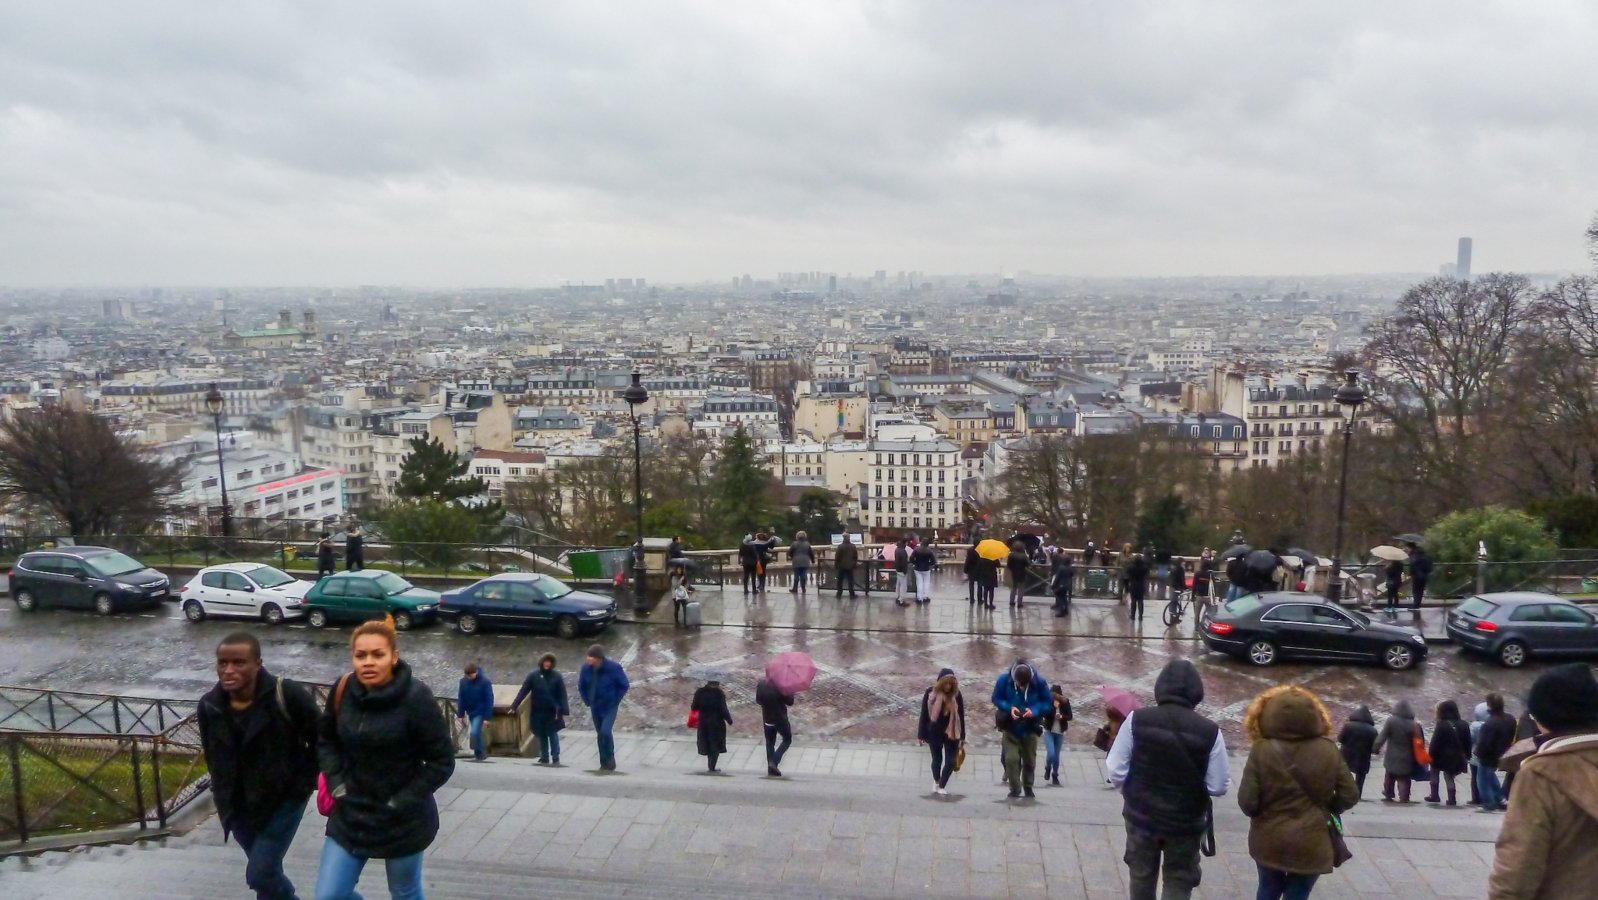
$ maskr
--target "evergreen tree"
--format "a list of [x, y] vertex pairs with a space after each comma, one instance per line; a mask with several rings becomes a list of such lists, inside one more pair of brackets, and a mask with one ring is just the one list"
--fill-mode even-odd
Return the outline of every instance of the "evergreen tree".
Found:
[[774, 480], [757, 457], [753, 441], [741, 424], [724, 445], [716, 466], [713, 487], [717, 523], [723, 539], [735, 543], [745, 534], [771, 528], [773, 511], [770, 494]]
[[413, 499], [454, 500], [482, 494], [487, 490], [483, 479], [469, 475], [470, 461], [448, 449], [435, 437], [417, 437], [410, 440], [410, 452], [402, 462], [396, 493], [400, 498]]

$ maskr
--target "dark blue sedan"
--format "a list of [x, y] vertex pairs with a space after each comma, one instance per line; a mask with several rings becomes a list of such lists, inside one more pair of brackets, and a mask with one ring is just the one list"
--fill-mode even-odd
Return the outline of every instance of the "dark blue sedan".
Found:
[[537, 574], [507, 573], [484, 579], [468, 587], [443, 593], [438, 610], [439, 617], [452, 622], [462, 634], [475, 634], [484, 629], [551, 631], [565, 640], [603, 630], [616, 617], [617, 605], [612, 598], [576, 589], [553, 577]]

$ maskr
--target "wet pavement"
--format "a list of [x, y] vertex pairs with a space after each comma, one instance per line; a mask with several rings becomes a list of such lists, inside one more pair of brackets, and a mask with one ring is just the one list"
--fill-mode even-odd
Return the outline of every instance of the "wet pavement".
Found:
[[[800, 600], [781, 587], [755, 598], [706, 586], [695, 596], [706, 605], [707, 626], [692, 632], [671, 628], [668, 604], [648, 625], [618, 624], [599, 638], [626, 667], [634, 684], [618, 726], [635, 732], [681, 729], [693, 689], [713, 673], [726, 683], [739, 733], [757, 734], [759, 720], [751, 714], [754, 685], [768, 656], [789, 649], [808, 651], [821, 669], [815, 686], [793, 710], [796, 732], [850, 742], [913, 740], [919, 698], [940, 667], [952, 667], [967, 681], [967, 701], [985, 701], [994, 677], [1021, 656], [1031, 659], [1050, 683], [1063, 683], [1082, 724], [1102, 721], [1101, 684], [1126, 687], [1148, 700], [1159, 669], [1172, 657], [1194, 657], [1209, 693], [1201, 711], [1220, 720], [1233, 746], [1239, 746], [1241, 714], [1252, 697], [1277, 682], [1297, 683], [1321, 695], [1339, 719], [1356, 705], [1369, 704], [1379, 715], [1401, 698], [1424, 708], [1446, 698], [1474, 705], [1488, 690], [1518, 697], [1541, 669], [1535, 664], [1514, 672], [1435, 644], [1421, 669], [1396, 673], [1361, 665], [1284, 664], [1262, 670], [1205, 650], [1194, 637], [1191, 620], [1169, 630], [1151, 615], [1138, 627], [1113, 600], [1080, 600], [1069, 619], [1054, 619], [1042, 599], [1032, 600], [1016, 615], [1004, 607], [980, 614], [967, 607], [964, 587], [951, 577], [938, 585], [931, 606], [900, 608], [878, 593], [852, 601], [812, 593]], [[292, 678], [329, 683], [347, 669], [348, 630], [213, 620], [190, 625], [173, 604], [149, 613], [101, 618], [74, 610], [24, 614], [0, 600], [0, 684], [163, 697], [196, 697], [214, 683], [210, 659], [216, 641], [233, 629], [249, 630], [261, 639], [268, 668]], [[436, 626], [402, 636], [402, 654], [437, 692], [452, 694], [462, 664], [478, 660], [500, 684], [515, 684], [544, 652], [554, 652], [567, 672], [573, 672], [590, 640], [565, 641], [535, 634], [463, 636]], [[1087, 742], [1092, 727], [1073, 728], [1071, 741]], [[980, 743], [991, 739], [985, 730], [972, 728]]]

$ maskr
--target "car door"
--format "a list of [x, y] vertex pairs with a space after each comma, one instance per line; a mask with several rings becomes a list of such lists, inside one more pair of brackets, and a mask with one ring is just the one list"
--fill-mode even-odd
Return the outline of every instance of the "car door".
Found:
[[1267, 626], [1280, 652], [1288, 656], [1313, 656], [1321, 653], [1317, 643], [1318, 633], [1312, 625], [1310, 607], [1306, 604], [1288, 603], [1275, 606], [1262, 615], [1260, 621]]
[[31, 590], [40, 606], [59, 604], [61, 593], [58, 567], [53, 556], [43, 554], [23, 557], [13, 571], [11, 589], [13, 596], [19, 588], [26, 587]]
[[1554, 648], [1551, 652], [1557, 652], [1563, 655], [1573, 655], [1589, 653], [1598, 649], [1594, 642], [1598, 637], [1598, 629], [1594, 629], [1594, 618], [1583, 610], [1571, 605], [1556, 603], [1544, 606], [1544, 618], [1550, 644]]
[[233, 615], [234, 611], [225, 584], [225, 573], [221, 571], [202, 572], [196, 593], [202, 606], [208, 614], [221, 615]]
[[241, 574], [236, 572], [224, 572], [224, 590], [228, 600], [230, 614], [255, 618], [259, 612], [259, 604], [254, 584]]
[[325, 578], [316, 592], [318, 597], [314, 605], [321, 609], [330, 621], [341, 621], [350, 616], [347, 604], [346, 588], [351, 579], [341, 577], [332, 576]]
[[1548, 604], [1522, 604], [1511, 609], [1507, 618], [1507, 638], [1522, 640], [1533, 653], [1558, 653], [1557, 636], [1551, 628], [1547, 618]]
[[1368, 634], [1343, 612], [1331, 606], [1316, 605], [1308, 607], [1310, 617], [1308, 638], [1318, 654], [1327, 658], [1346, 659], [1367, 657], [1380, 652], [1387, 642], [1375, 640], [1375, 636]]
[[514, 627], [535, 630], [548, 630], [553, 628], [553, 615], [549, 601], [531, 584], [516, 582], [509, 585], [509, 597], [510, 615], [514, 621]]
[[82, 561], [73, 557], [57, 556], [53, 558], [54, 568], [60, 573], [54, 577], [58, 585], [58, 605], [79, 608], [91, 608], [94, 588], [89, 579], [89, 571]]
[[368, 578], [350, 578], [346, 580], [346, 605], [351, 618], [364, 620], [381, 619], [388, 613], [386, 596], [380, 587]]

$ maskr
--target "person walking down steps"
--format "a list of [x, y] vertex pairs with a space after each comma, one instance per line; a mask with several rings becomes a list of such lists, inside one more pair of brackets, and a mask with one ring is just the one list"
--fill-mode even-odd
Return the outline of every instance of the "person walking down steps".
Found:
[[934, 684], [924, 693], [918, 726], [918, 739], [929, 747], [936, 795], [947, 796], [947, 786], [966, 740], [966, 721], [964, 701], [953, 669], [943, 668]]

